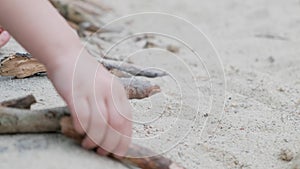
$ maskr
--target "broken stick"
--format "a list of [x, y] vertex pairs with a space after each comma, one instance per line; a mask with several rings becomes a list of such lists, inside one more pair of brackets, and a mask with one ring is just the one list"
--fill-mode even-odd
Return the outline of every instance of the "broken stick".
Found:
[[[79, 134], [74, 130], [69, 110], [65, 107], [48, 109], [40, 110], [30, 110], [4, 107], [0, 107], [0, 134], [7, 134], [30, 133], [60, 132], [66, 136], [80, 142], [82, 140], [83, 136]], [[162, 155], [150, 156], [154, 154], [150, 149], [145, 148], [138, 145], [132, 144], [129, 149], [126, 155], [122, 158], [117, 157], [113, 153], [108, 156], [115, 159], [123, 163], [134, 165], [143, 169], [185, 169], [179, 165], [171, 160], [164, 157]], [[28, 107], [28, 103], [18, 101], [21, 105], [18, 105], [18, 107]], [[22, 105], [24, 104], [27, 106]]]
[[99, 62], [103, 64], [106, 68], [110, 70], [111, 69], [117, 69], [121, 71], [123, 71], [135, 76], [141, 76], [153, 78], [158, 77], [166, 76], [168, 74], [164, 71], [160, 70], [151, 68], [147, 69], [142, 68], [128, 63], [111, 60], [101, 58], [100, 60], [99, 58]]

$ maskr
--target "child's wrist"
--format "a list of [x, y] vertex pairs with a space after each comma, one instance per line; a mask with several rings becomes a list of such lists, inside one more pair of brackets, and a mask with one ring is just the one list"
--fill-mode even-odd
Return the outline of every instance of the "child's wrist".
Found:
[[56, 50], [47, 56], [44, 62], [45, 65], [47, 69], [47, 71], [51, 72], [61, 68], [62, 67], [74, 67], [76, 62], [76, 60], [81, 54], [84, 50], [83, 47], [68, 47], [68, 49], [58, 50]]

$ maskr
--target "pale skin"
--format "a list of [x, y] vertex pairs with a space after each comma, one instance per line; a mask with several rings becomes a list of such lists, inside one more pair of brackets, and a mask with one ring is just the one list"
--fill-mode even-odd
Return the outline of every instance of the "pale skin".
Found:
[[10, 37], [9, 33], [6, 31], [0, 26], [0, 49], [2, 47], [9, 41]]
[[132, 129], [131, 116], [131, 108], [123, 87], [106, 69], [87, 53], [78, 37], [59, 14], [47, 0], [2, 0], [0, 7], [0, 25], [3, 25], [0, 29], [0, 48], [9, 40], [10, 34], [34, 57], [47, 66], [48, 76], [56, 90], [65, 101], [72, 113], [75, 130], [86, 137], [82, 142], [82, 146], [87, 149], [96, 149], [100, 155], [107, 155], [108, 152], [121, 156], [125, 154], [131, 141]]

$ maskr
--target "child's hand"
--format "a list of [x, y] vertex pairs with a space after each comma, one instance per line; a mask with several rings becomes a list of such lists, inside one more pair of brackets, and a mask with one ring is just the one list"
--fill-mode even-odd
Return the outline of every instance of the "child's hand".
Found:
[[92, 149], [97, 148], [97, 152], [101, 155], [105, 155], [110, 152], [120, 156], [125, 155], [131, 140], [132, 129], [131, 118], [131, 108], [123, 86], [119, 83], [118, 79], [113, 77], [106, 69], [88, 54], [82, 54], [76, 63], [68, 58], [60, 60], [58, 64], [54, 67], [47, 67], [48, 76], [61, 96], [63, 97], [72, 113], [73, 120], [76, 131], [83, 135], [86, 134], [86, 136], [82, 143], [82, 146], [88, 149]]
[[2, 0], [0, 7], [0, 22], [14, 37], [23, 47], [42, 63], [46, 65], [49, 78], [52, 82], [60, 95], [63, 97], [72, 113], [75, 129], [80, 133], [87, 136], [81, 144], [86, 148], [92, 149], [98, 147], [104, 147], [98, 149], [98, 154], [103, 154], [107, 153], [103, 149], [116, 154], [122, 156], [125, 152], [130, 142], [131, 130], [131, 109], [124, 90], [123, 86], [84, 50], [80, 58], [76, 60], [83, 46], [79, 39], [74, 33], [65, 20], [49, 2], [45, 0], [44, 1], [28, 0], [24, 1]]

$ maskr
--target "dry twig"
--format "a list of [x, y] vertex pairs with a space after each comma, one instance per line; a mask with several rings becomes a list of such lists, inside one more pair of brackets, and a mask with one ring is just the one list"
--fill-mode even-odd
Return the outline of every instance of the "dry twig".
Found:
[[135, 65], [123, 62], [111, 60], [101, 58], [100, 60], [99, 58], [100, 63], [101, 63], [108, 69], [117, 69], [121, 71], [126, 72], [132, 75], [137, 76], [141, 76], [153, 78], [158, 77], [166, 76], [168, 74], [164, 71], [151, 68], [147, 69], [146, 69], [136, 66]]

